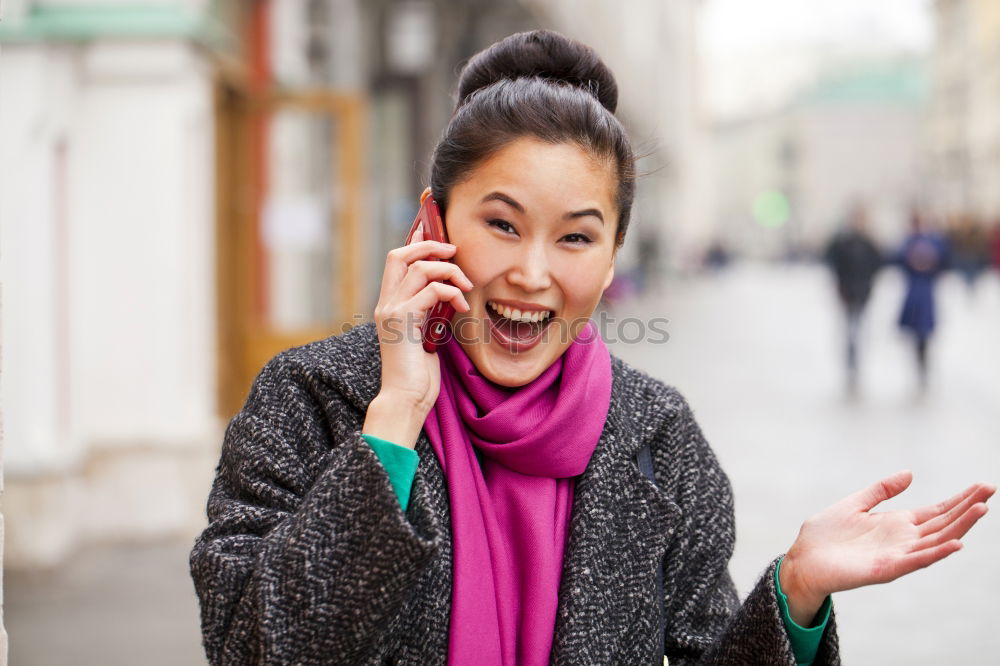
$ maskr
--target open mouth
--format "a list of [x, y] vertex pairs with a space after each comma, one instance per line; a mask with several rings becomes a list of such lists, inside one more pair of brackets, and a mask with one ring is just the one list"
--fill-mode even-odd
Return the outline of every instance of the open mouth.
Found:
[[501, 343], [511, 351], [519, 352], [528, 350], [533, 347], [541, 340], [542, 334], [554, 319], [554, 311], [549, 310], [539, 311], [521, 311], [489, 301], [486, 306], [491, 329]]

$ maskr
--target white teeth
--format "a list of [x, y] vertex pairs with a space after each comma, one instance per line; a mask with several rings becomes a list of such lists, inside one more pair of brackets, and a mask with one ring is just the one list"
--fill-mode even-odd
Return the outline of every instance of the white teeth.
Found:
[[550, 311], [523, 311], [498, 304], [488, 300], [488, 305], [496, 312], [504, 317], [515, 321], [532, 322], [537, 322], [546, 320], [550, 315]]

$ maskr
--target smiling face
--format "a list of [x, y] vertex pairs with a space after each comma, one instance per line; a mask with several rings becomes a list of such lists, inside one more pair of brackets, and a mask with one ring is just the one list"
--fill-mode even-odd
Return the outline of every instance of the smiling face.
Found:
[[613, 275], [618, 212], [613, 201], [617, 185], [613, 164], [601, 162], [573, 143], [550, 144], [531, 138], [516, 139], [481, 164], [449, 192], [446, 219], [449, 241], [458, 247], [454, 260], [475, 286], [465, 296], [472, 310], [454, 315], [451, 328], [482, 376], [502, 386], [520, 386], [531, 382], [564, 353], [591, 316]]

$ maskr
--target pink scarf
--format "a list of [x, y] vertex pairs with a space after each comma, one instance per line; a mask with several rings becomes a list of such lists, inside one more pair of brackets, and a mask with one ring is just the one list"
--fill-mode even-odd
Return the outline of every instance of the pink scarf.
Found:
[[[591, 321], [564, 353], [534, 381], [517, 389], [499, 386], [482, 377], [454, 337], [440, 348], [441, 388], [436, 404], [426, 419], [425, 429], [447, 479], [453, 538], [453, 581], [448, 663], [508, 666], [547, 665], [553, 637], [565, 543], [573, 498], [574, 478], [585, 470], [603, 429], [610, 403], [611, 369], [609, 352]], [[474, 453], [482, 454], [482, 467]]]

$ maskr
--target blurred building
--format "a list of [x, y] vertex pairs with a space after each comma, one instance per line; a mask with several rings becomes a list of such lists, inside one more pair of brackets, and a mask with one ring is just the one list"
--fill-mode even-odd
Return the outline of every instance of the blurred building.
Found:
[[629, 132], [639, 157], [639, 177], [630, 238], [623, 249], [622, 262], [626, 267], [637, 259], [641, 235], [665, 249], [663, 260], [674, 267], [682, 263], [690, 248], [702, 245], [708, 239], [709, 197], [707, 175], [707, 134], [698, 81], [699, 69], [697, 27], [702, 0], [663, 2], [659, 0], [632, 0], [627, 6], [596, 0], [524, 0], [537, 14], [542, 23], [593, 46], [614, 72], [619, 88], [618, 114]]
[[992, 0], [936, 0], [933, 5], [936, 38], [932, 62], [932, 93], [929, 114], [928, 141], [929, 175], [928, 202], [940, 216], [968, 214], [987, 219], [1000, 219], [1000, 4]]
[[836, 229], [854, 203], [864, 203], [869, 210], [874, 233], [886, 241], [898, 235], [903, 214], [920, 195], [923, 175], [921, 146], [927, 85], [922, 58], [899, 57], [842, 65], [830, 71], [799, 92], [786, 105], [774, 111], [720, 125], [715, 131], [713, 155], [715, 196], [713, 222], [717, 234], [741, 251], [757, 257], [782, 257], [816, 252]]

